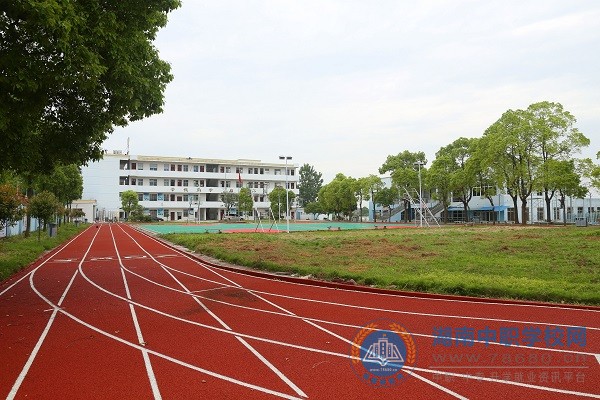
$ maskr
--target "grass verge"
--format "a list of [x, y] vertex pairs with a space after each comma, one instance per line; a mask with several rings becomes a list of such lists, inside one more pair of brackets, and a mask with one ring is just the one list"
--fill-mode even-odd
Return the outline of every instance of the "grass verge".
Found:
[[37, 231], [31, 233], [30, 237], [26, 238], [21, 235], [4, 238], [0, 239], [0, 281], [4, 280], [16, 272], [27, 266], [34, 261], [45, 251], [50, 250], [73, 237], [90, 225], [83, 224], [76, 226], [73, 224], [63, 224], [58, 228], [56, 237], [50, 238], [46, 232], [41, 232], [40, 240], [38, 242], [38, 235]]
[[555, 227], [485, 226], [461, 227], [434, 229], [407, 229], [360, 231], [294, 232], [289, 234], [172, 234], [162, 236], [167, 240], [185, 246], [190, 249], [232, 263], [269, 271], [282, 271], [324, 279], [352, 279], [360, 284], [405, 290], [484, 297], [493, 297], [600, 305], [600, 228]]

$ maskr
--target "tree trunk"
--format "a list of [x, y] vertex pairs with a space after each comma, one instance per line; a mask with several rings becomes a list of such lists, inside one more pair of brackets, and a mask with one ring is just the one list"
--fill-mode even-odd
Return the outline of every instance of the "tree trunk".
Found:
[[[24, 234], [25, 238], [30, 236], [31, 228], [31, 215], [27, 207], [26, 216], [26, 228]], [[33, 197], [34, 193], [33, 189], [29, 183], [28, 186], [26, 190], [26, 195], [29, 201]]]
[[549, 190], [545, 189], [544, 192], [545, 201], [546, 205], [546, 212], [547, 222], [550, 224], [552, 222], [552, 218], [550, 206], [551, 200], [554, 196], [554, 192], [552, 192], [551, 196]]
[[519, 215], [518, 208], [518, 202], [517, 200], [518, 198], [519, 197], [510, 195], [513, 201], [514, 211], [513, 223], [518, 224], [519, 222], [518, 213]]
[[521, 196], [521, 208], [522, 220], [521, 224], [524, 225], [526, 225], [527, 221], [527, 209], [526, 211], [527, 205], [527, 198], [526, 196], [524, 200]]

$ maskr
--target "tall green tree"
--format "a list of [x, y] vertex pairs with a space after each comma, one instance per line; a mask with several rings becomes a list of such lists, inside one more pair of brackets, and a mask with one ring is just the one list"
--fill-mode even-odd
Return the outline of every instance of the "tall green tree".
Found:
[[477, 139], [460, 137], [448, 145], [443, 147], [436, 153], [436, 157], [440, 157], [444, 158], [448, 168], [448, 173], [447, 178], [449, 182], [450, 189], [453, 194], [463, 205], [465, 217], [468, 222], [468, 207], [473, 195], [473, 188], [476, 183], [476, 177], [475, 164], [471, 159], [477, 143]]
[[83, 177], [82, 179], [80, 168], [73, 164], [64, 166], [60, 165], [55, 166], [54, 170], [48, 175], [40, 175], [36, 180], [35, 186], [38, 191], [42, 191], [44, 190], [52, 192], [65, 207], [70, 208], [70, 204], [75, 200], [81, 198], [83, 190]]
[[563, 222], [566, 226], [567, 219], [566, 206], [566, 197], [584, 198], [588, 191], [582, 184], [581, 179], [581, 174], [577, 171], [575, 161], [573, 160], [549, 160], [546, 167], [551, 178], [546, 183], [552, 190], [558, 192], [558, 198], [563, 217]]
[[120, 193], [121, 207], [125, 213], [125, 218], [129, 218], [130, 214], [135, 212], [139, 208], [139, 204], [138, 195], [136, 191], [131, 190], [127, 190]]
[[239, 198], [239, 194], [237, 193], [231, 192], [227, 190], [224, 190], [220, 195], [220, 199], [223, 203], [225, 208], [225, 215], [230, 215], [230, 211], [237, 203], [238, 205]]
[[426, 180], [426, 185], [432, 189], [432, 197], [440, 202], [444, 208], [444, 222], [448, 223], [448, 208], [451, 201], [452, 189], [449, 177], [450, 177], [455, 167], [454, 160], [448, 155], [438, 155], [432, 163], [431, 167], [429, 168]]
[[[391, 173], [393, 185], [397, 187], [405, 207], [404, 219], [406, 223], [411, 217], [409, 210], [411, 202], [409, 197], [405, 195], [405, 192], [410, 192], [411, 196], [416, 198], [419, 191], [419, 173], [417, 164], [426, 165], [427, 161], [424, 152], [411, 152], [406, 150], [394, 156], [389, 155], [384, 163], [379, 169], [379, 173], [383, 174], [387, 172]], [[422, 180], [426, 178], [427, 170], [421, 166], [421, 172]]]
[[531, 117], [525, 110], [508, 110], [486, 130], [478, 146], [478, 151], [482, 152], [482, 158], [487, 166], [491, 168], [497, 186], [506, 188], [507, 192], [512, 199], [515, 211], [515, 223], [519, 223], [518, 214], [518, 199], [521, 199], [521, 222], [525, 224], [527, 220], [527, 199], [537, 184], [537, 170], [540, 164], [540, 159], [535, 138], [531, 129]]
[[287, 191], [287, 201], [286, 198], [286, 189], [280, 186], [276, 186], [269, 194], [268, 196], [270, 203], [270, 207], [273, 214], [277, 216], [277, 219], [281, 219], [281, 215], [285, 215], [286, 211], [286, 200], [291, 210], [292, 203], [296, 196], [294, 192], [290, 190]]
[[53, 193], [46, 191], [42, 191], [29, 200], [28, 207], [31, 215], [39, 220], [38, 229], [38, 241], [40, 238], [40, 232], [42, 224], [45, 227], [62, 208], [62, 205]]
[[393, 187], [387, 188], [388, 187], [383, 188], [376, 193], [375, 198], [376, 203], [388, 208], [390, 210], [389, 221], [391, 221], [391, 213], [394, 203], [395, 205], [399, 198], [399, 193], [397, 187], [391, 186]]
[[47, 0], [43, 1], [4, 1], [0, 13], [0, 141], [7, 151], [0, 152], [0, 168], [11, 169], [20, 173], [35, 173], [51, 169], [56, 164], [81, 164], [101, 158], [101, 145], [115, 126], [123, 126], [162, 111], [164, 89], [172, 79], [169, 65], [159, 58], [158, 50], [152, 44], [159, 28], [165, 26], [168, 13], [180, 5], [179, 0], [73, 0], [69, 1]]
[[317, 201], [318, 194], [323, 184], [322, 174], [316, 171], [312, 165], [304, 164], [299, 170], [299, 194], [298, 199], [301, 206], [304, 206], [309, 203]]
[[238, 210], [243, 213], [247, 214], [252, 213], [254, 205], [252, 194], [249, 188], [244, 187], [240, 189], [238, 200]]
[[590, 140], [575, 127], [576, 119], [571, 113], [565, 110], [561, 104], [544, 101], [532, 104], [526, 110], [530, 117], [530, 126], [537, 148], [538, 155], [540, 159], [540, 165], [537, 172], [538, 186], [543, 192], [546, 205], [546, 218], [548, 223], [552, 221], [550, 202], [559, 189], [555, 185], [557, 178], [555, 174], [562, 171], [553, 167], [556, 161], [566, 161], [572, 159], [574, 154], [590, 144]]
[[374, 199], [376, 193], [384, 187], [384, 185], [380, 177], [376, 175], [371, 174], [364, 178], [366, 182], [365, 183], [368, 189], [370, 199], [373, 199], [372, 203], [373, 205], [373, 216], [374, 222], [376, 222], [375, 203]]
[[329, 183], [321, 188], [318, 198], [324, 212], [334, 214], [337, 219], [339, 219], [341, 215], [350, 216], [357, 207], [355, 193], [355, 179], [347, 177], [343, 173], [338, 173], [334, 179]]

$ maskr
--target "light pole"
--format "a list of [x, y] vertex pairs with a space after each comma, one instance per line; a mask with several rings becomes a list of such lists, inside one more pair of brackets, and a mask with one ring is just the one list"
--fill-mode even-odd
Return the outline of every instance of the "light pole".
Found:
[[286, 201], [286, 217], [287, 233], [289, 233], [289, 209], [288, 178], [288, 160], [290, 160], [293, 158], [290, 156], [279, 156], [280, 161], [281, 160], [285, 160], [285, 179]]
[[425, 163], [421, 161], [418, 161], [413, 164], [418, 167], [419, 189], [419, 196], [420, 222], [420, 226], [422, 229], [423, 225], [423, 208], [422, 191], [421, 170], [421, 166], [425, 165]]

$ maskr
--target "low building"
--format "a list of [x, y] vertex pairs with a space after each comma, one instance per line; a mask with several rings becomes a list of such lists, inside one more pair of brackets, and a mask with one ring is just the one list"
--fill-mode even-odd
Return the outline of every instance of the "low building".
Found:
[[[136, 155], [130, 155], [114, 150], [111, 154], [105, 153], [102, 160], [92, 163], [82, 168], [83, 182], [83, 199], [96, 200], [95, 217], [101, 220], [113, 220], [122, 219], [125, 215], [121, 208], [120, 193], [129, 190], [137, 191], [139, 203], [144, 209], [144, 213], [156, 219], [174, 221], [193, 221], [220, 220], [226, 218], [224, 203], [220, 200], [223, 193], [238, 193], [243, 186], [249, 188], [254, 198], [254, 211], [252, 216], [259, 214], [263, 217], [268, 216], [269, 202], [268, 195], [276, 186], [287, 187], [298, 195], [298, 180], [297, 165], [289, 163], [267, 163], [257, 160], [244, 159], [232, 160]], [[237, 209], [229, 209], [229, 215], [237, 215]]]
[[[523, 202], [518, 198], [516, 210], [512, 198], [500, 190], [496, 190], [494, 195], [487, 197], [481, 187], [475, 187], [466, 211], [463, 203], [456, 198], [452, 198], [447, 210], [447, 222], [513, 222], [517, 212], [520, 222]], [[600, 198], [589, 196], [585, 198], [576, 198], [566, 197], [563, 208], [556, 193], [550, 201], [550, 222], [555, 223], [574, 223], [581, 219], [591, 224], [600, 224]], [[373, 220], [373, 211], [377, 220], [390, 220], [396, 223], [407, 219], [413, 221], [419, 220], [419, 193], [414, 189], [400, 194], [401, 198], [407, 198], [408, 207], [402, 202], [393, 206], [391, 210], [377, 205], [373, 209], [373, 201], [369, 203], [370, 220]], [[533, 192], [527, 199], [525, 204], [526, 223], [546, 223], [548, 219], [548, 207], [542, 192]], [[434, 199], [427, 190], [423, 190], [423, 217], [431, 221], [433, 215], [440, 222], [446, 220], [445, 212], [440, 202]], [[391, 177], [383, 177], [382, 181], [387, 188], [391, 186]]]

